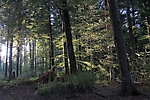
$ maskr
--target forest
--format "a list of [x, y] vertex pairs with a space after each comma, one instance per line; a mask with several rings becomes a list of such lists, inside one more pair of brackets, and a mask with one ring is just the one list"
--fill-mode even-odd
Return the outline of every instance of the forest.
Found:
[[150, 0], [0, 0], [0, 100], [149, 100], [150, 98], [150, 19]]

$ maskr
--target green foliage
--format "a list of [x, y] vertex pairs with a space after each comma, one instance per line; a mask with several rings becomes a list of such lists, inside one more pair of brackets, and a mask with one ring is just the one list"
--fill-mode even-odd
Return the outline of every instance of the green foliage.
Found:
[[54, 81], [56, 82], [50, 82], [46, 84], [44, 84], [39, 88], [38, 93], [48, 96], [51, 96], [53, 94], [62, 94], [74, 92], [88, 92], [94, 85], [96, 80], [96, 76], [90, 72], [82, 72], [80, 73], [76, 74], [78, 75], [69, 75], [69, 77], [68, 77], [66, 82]]
[[149, 53], [141, 52], [138, 54], [137, 53], [138, 57], [135, 61], [135, 66], [133, 66], [132, 71], [134, 77], [136, 82], [143, 83], [149, 83], [150, 81], [150, 71], [149, 73], [150, 67], [150, 62], [149, 64], [150, 58], [150, 54]]
[[3, 86], [5, 87], [3, 88], [10, 88], [14, 86], [21, 85], [28, 85], [35, 84], [35, 79], [36, 81], [37, 77], [33, 77], [31, 78], [24, 78], [26, 79], [22, 78], [17, 78], [10, 81], [0, 80], [0, 85]]
[[86, 92], [90, 90], [93, 85], [94, 85], [96, 80], [96, 76], [94, 74], [90, 72], [81, 72], [76, 75], [73, 75], [69, 76], [68, 81], [68, 83], [69, 81], [71, 88], [72, 86], [71, 91], [76, 92]]
[[44, 84], [41, 86], [39, 88], [37, 92], [37, 93], [45, 96], [50, 96], [57, 95], [60, 94], [58, 95], [69, 93], [69, 91], [67, 89], [68, 83], [64, 82], [66, 83], [56, 82], [50, 82], [46, 84]]
[[105, 68], [101, 67], [99, 67], [98, 71], [95, 72], [95, 74], [98, 80], [101, 81], [108, 80], [109, 74], [109, 73]]
[[4, 85], [8, 84], [8, 81], [4, 80], [0, 80], [0, 85]]

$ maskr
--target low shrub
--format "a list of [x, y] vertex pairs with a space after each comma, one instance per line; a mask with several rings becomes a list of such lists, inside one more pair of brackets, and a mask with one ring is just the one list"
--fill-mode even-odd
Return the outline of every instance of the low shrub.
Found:
[[87, 92], [92, 89], [92, 88], [94, 85], [96, 80], [96, 76], [90, 72], [81, 72], [75, 75], [74, 74], [69, 76], [68, 75], [67, 81], [63, 82], [59, 82], [55, 81], [56, 82], [50, 82], [46, 84], [41, 85], [38, 90], [38, 93], [43, 94], [41, 95], [49, 96], [53, 94], [54, 95], [60, 94], [64, 94], [74, 92]]
[[89, 72], [81, 72], [76, 75], [70, 75], [68, 78], [68, 82], [70, 83], [71, 91], [76, 92], [87, 92], [94, 86], [96, 79], [96, 77], [93, 73]]
[[59, 82], [50, 82], [46, 84], [42, 84], [38, 89], [37, 93], [45, 96], [49, 96], [58, 95], [59, 93], [59, 95], [68, 93], [69, 91], [67, 89], [68, 84], [66, 81], [65, 83]]

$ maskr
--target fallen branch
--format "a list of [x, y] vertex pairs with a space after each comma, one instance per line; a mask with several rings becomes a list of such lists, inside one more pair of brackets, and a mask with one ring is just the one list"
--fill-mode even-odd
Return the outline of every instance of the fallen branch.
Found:
[[97, 95], [103, 98], [107, 98], [105, 96], [100, 94], [101, 93], [94, 93]]

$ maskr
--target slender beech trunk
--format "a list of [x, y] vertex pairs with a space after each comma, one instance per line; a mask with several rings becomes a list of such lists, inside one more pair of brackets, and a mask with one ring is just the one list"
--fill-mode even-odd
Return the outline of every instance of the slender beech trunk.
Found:
[[[131, 60], [133, 61], [135, 58], [135, 38], [133, 34], [132, 25], [133, 27], [133, 21], [131, 19], [130, 13], [131, 15], [130, 6], [129, 7], [130, 3], [128, 3], [127, 12], [128, 24], [128, 28], [130, 36], [131, 50]], [[128, 2], [129, 2], [129, 1], [128, 0]]]
[[44, 72], [45, 67], [44, 64], [44, 57], [42, 57], [41, 60], [41, 66], [42, 64], [41, 70], [42, 75]]
[[7, 39], [6, 48], [6, 59], [5, 64], [6, 62], [5, 67], [5, 78], [7, 78], [8, 66], [8, 47], [9, 43]]
[[20, 55], [20, 67], [19, 65], [20, 76], [22, 73], [22, 52]]
[[35, 49], [34, 54], [34, 68], [35, 72], [34, 72], [36, 76], [37, 70], [37, 57], [36, 44], [36, 40], [34, 40]]
[[[53, 71], [55, 71], [54, 64], [54, 51], [53, 38], [52, 30], [51, 19], [51, 14], [49, 14], [49, 34], [50, 40], [49, 40], [50, 54], [50, 66]], [[50, 7], [48, 7], [48, 11], [50, 12]]]
[[[28, 63], [27, 58], [27, 43], [25, 38], [24, 41], [24, 58], [23, 56], [24, 60], [23, 64], [26, 68]], [[27, 70], [26, 69], [26, 71], [27, 71]]]
[[35, 40], [32, 40], [32, 52], [31, 57], [32, 55], [31, 60], [31, 65], [32, 77], [35, 73], [34, 72], [34, 67], [35, 67], [34, 63], [35, 59], [34, 60], [35, 56], [34, 54], [35, 52]]
[[129, 70], [129, 65], [126, 52], [123, 36], [123, 34], [121, 26], [120, 17], [118, 12], [118, 8], [117, 5], [116, 0], [109, 0], [110, 4], [110, 12], [112, 23], [114, 35], [114, 39], [116, 46], [118, 58], [121, 72], [122, 82], [122, 93], [124, 94], [128, 94], [133, 95], [137, 94], [137, 92], [134, 86], [133, 80], [131, 74]]
[[[32, 65], [32, 48], [31, 39], [29, 42], [29, 46], [30, 58], [30, 68]], [[32, 68], [31, 69], [32, 71]]]
[[[2, 64], [1, 57], [2, 59], [1, 55], [1, 51], [0, 54], [0, 68], [4, 68], [2, 66]], [[1, 43], [0, 42], [0, 51], [2, 47]]]
[[9, 80], [11, 80], [13, 78], [12, 73], [13, 62], [12, 58], [12, 54], [13, 42], [13, 35], [11, 35], [10, 47], [9, 56]]
[[30, 60], [31, 70], [31, 74], [33, 77], [34, 73], [34, 47], [35, 49], [34, 45], [34, 41], [32, 39], [29, 43], [30, 55]]
[[17, 58], [16, 63], [17, 63], [16, 66], [16, 77], [18, 77], [19, 73], [19, 64], [20, 60], [19, 62], [20, 54], [20, 49], [19, 40], [18, 43], [17, 52], [17, 56], [16, 60]]
[[[81, 54], [82, 50], [81, 43], [79, 43], [78, 48], [79, 52], [79, 56], [78, 60], [81, 61], [82, 59]], [[78, 68], [82, 73], [82, 65], [80, 64], [78, 64]], [[78, 39], [79, 38], [82, 36], [78, 35]]]
[[70, 62], [70, 70], [71, 74], [75, 74], [77, 72], [76, 63], [74, 51], [73, 46], [72, 39], [71, 28], [69, 14], [67, 7], [68, 9], [67, 4], [67, 0], [62, 0], [62, 5], [63, 5], [62, 9], [63, 7], [62, 12], [63, 19], [65, 26], [65, 31], [67, 43], [68, 54]]
[[[110, 73], [110, 81], [113, 81], [114, 83], [115, 79], [115, 72], [113, 66], [112, 67], [111, 65], [109, 69]], [[110, 54], [110, 58], [111, 56], [110, 61], [112, 65], [113, 65], [114, 61], [113, 60], [113, 50], [111, 45], [109, 48]]]

